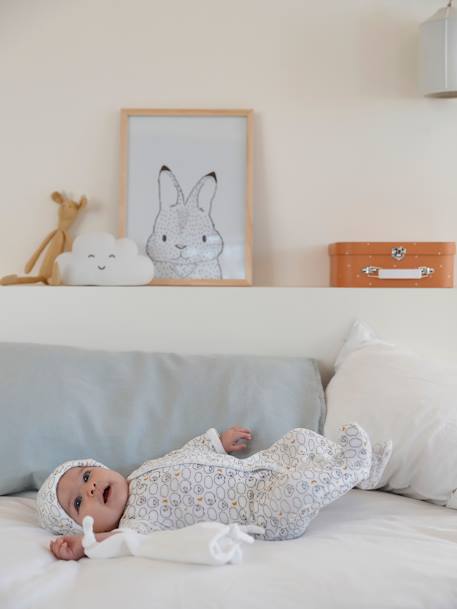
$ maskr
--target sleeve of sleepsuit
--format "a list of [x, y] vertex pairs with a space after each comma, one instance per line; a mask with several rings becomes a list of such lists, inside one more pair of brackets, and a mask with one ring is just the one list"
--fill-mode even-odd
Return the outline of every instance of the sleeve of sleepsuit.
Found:
[[173, 451], [173, 454], [180, 453], [183, 455], [190, 453], [194, 454], [206, 454], [210, 453], [227, 454], [223, 446], [218, 433], [215, 428], [210, 428], [203, 434], [194, 438], [188, 442], [180, 449]]

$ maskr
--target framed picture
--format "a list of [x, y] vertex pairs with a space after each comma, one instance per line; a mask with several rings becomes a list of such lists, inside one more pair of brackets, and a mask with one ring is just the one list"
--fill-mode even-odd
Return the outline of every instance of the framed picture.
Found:
[[150, 257], [155, 267], [154, 285], [252, 285], [252, 110], [179, 110], [123, 109], [121, 113], [120, 234], [135, 241], [140, 251]]

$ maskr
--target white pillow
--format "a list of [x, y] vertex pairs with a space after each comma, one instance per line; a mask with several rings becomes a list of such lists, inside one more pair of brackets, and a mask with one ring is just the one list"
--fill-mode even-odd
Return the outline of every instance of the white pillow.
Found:
[[380, 482], [386, 490], [450, 507], [457, 508], [457, 467], [457, 366], [430, 360], [377, 339], [372, 330], [361, 322], [356, 322], [336, 361], [336, 372], [326, 389], [327, 407], [327, 417], [324, 430], [325, 435], [336, 440], [339, 426], [345, 423], [355, 421], [365, 428], [374, 443], [390, 439], [393, 441], [393, 454]]

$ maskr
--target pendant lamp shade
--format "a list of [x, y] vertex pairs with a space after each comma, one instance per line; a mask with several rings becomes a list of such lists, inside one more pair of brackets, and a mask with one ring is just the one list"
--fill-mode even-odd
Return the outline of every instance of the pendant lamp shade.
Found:
[[457, 97], [457, 9], [451, 6], [451, 1], [448, 6], [440, 10], [429, 19], [421, 24], [421, 76], [423, 93], [427, 96], [442, 97]]

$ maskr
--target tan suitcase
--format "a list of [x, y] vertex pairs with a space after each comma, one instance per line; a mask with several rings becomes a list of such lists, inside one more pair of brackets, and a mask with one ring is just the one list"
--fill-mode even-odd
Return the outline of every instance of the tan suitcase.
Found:
[[329, 251], [331, 263], [330, 285], [334, 287], [439, 287], [453, 288], [454, 283], [454, 259], [456, 248], [455, 242], [340, 242], [329, 245]]

